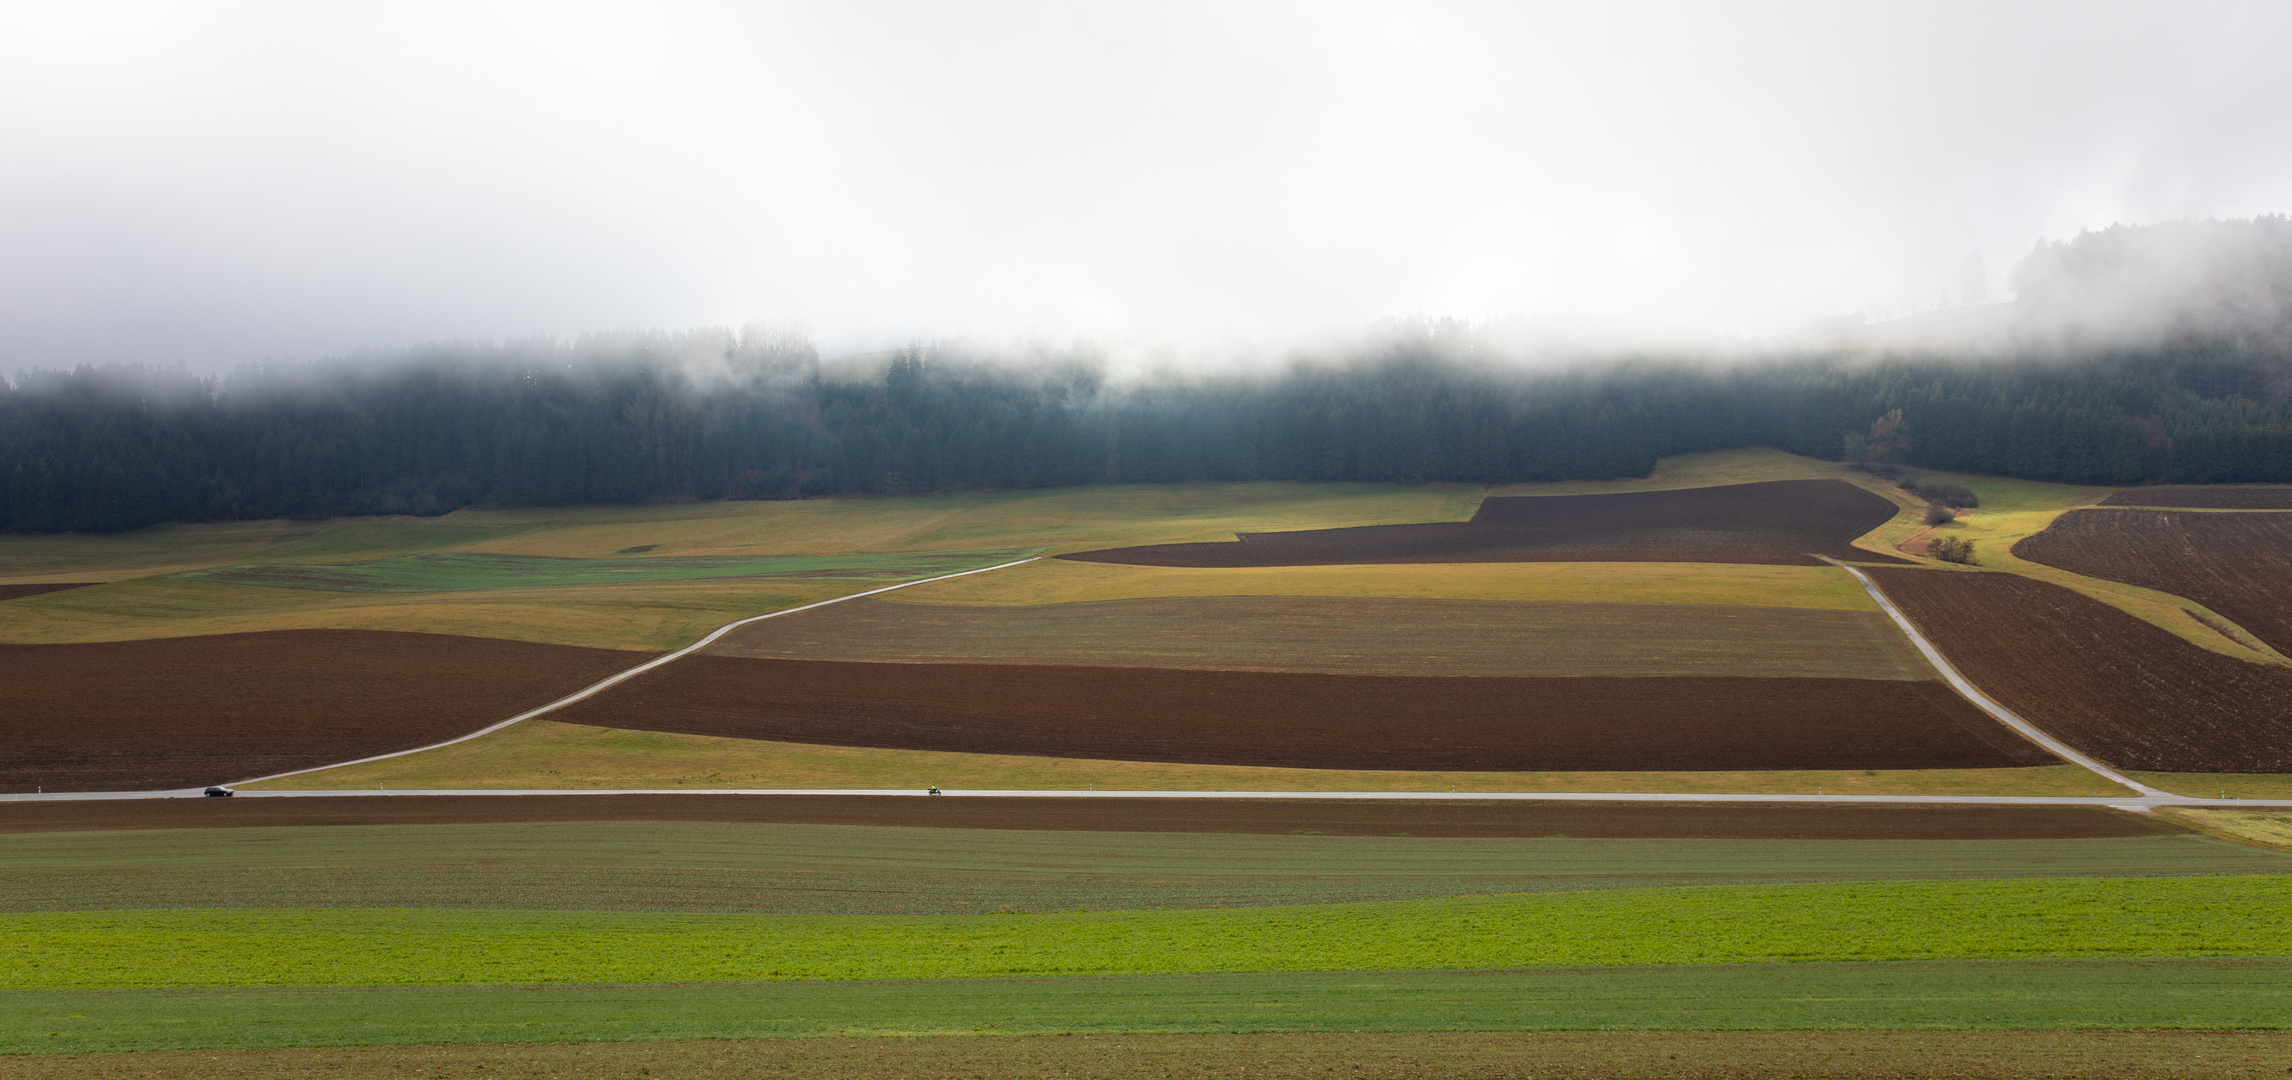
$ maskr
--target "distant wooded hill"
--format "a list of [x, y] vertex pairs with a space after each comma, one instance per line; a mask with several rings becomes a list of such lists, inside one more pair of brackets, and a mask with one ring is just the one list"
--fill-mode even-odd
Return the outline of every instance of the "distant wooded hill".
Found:
[[[1724, 365], [1652, 360], [1540, 373], [1489, 367], [1432, 326], [1344, 364], [1299, 365], [1275, 374], [1110, 386], [1097, 366], [1067, 357], [1016, 365], [942, 349], [897, 353], [881, 379], [821, 379], [819, 358], [802, 342], [708, 331], [582, 345], [433, 350], [382, 361], [334, 361], [247, 369], [220, 381], [134, 367], [27, 373], [0, 387], [0, 529], [23, 532], [127, 530], [163, 521], [385, 513], [437, 514], [468, 505], [514, 506], [1028, 488], [1098, 483], [1268, 479], [1490, 483], [1644, 476], [1663, 455], [1760, 444], [1830, 459], [1874, 445], [1905, 465], [2078, 483], [2292, 481], [2292, 353], [2283, 344], [2292, 318], [2254, 297], [2292, 297], [2291, 227], [2276, 217], [2183, 232], [2220, 238], [2244, 274], [2236, 303], [2165, 324], [2172, 332], [2020, 358], [1933, 351], [1810, 355]], [[2118, 297], [2138, 238], [2116, 230], [2038, 251], [2025, 274], [2038, 304], [2057, 311], [2082, 280], [2105, 281]], [[1861, 442], [1875, 420], [1899, 408], [1904, 423], [1878, 445]], [[2186, 270], [2185, 251], [2169, 281], [2178, 289], [2219, 278]]]

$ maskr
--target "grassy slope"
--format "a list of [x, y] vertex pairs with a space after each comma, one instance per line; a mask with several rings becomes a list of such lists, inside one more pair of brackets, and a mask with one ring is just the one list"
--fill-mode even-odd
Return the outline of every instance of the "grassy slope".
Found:
[[[2279, 1076], [2292, 1036], [2252, 1030], [2281, 1027], [2292, 1008], [2292, 962], [2125, 960], [1750, 965], [1483, 972], [1363, 972], [1006, 980], [340, 991], [0, 991], [0, 1055], [185, 1048], [366, 1046], [353, 1052], [254, 1056], [0, 1057], [0, 1076], [740, 1076], [1233, 1076], [1238, 1064], [1259, 1075], [1423, 1076], [1434, 1062], [1441, 1076]], [[930, 1035], [1100, 1035], [1131, 1032], [1252, 1033], [1239, 1038], [923, 1040]], [[2212, 1038], [2183, 1031], [2047, 1033], [2035, 1028], [2238, 1029]], [[815, 1036], [792, 1044], [593, 1042], [583, 1040], [720, 1040]], [[389, 1049], [393, 1043], [516, 1043], [461, 1051]], [[1790, 1035], [1665, 1036], [1617, 1031], [1789, 1031]], [[1557, 1036], [1350, 1034], [1565, 1031]], [[1916, 1033], [1814, 1034], [1842, 1029], [1927, 1029]], [[907, 1036], [849, 1043], [818, 1035]]]
[[888, 916], [737, 915], [326, 909], [69, 912], [0, 916], [0, 989], [38, 989], [646, 983], [1220, 973], [1263, 971], [1456, 970], [1544, 967], [1972, 959], [2292, 956], [2292, 874], [2225, 877], [2024, 879], [1646, 889], [1318, 906], [1024, 915]]
[[1581, 791], [2038, 795], [2130, 794], [2075, 766], [1971, 770], [1580, 773], [1466, 773], [1289, 769], [1149, 763], [823, 746], [611, 729], [536, 720], [495, 734], [432, 752], [250, 785], [252, 789], [602, 788], [919, 789], [932, 785], [955, 790], [1461, 791]]
[[1121, 833], [687, 822], [595, 822], [242, 828], [31, 834], [0, 836], [0, 912], [243, 907], [387, 907], [872, 914], [1101, 910], [1324, 903], [1636, 887], [1865, 880], [2292, 873], [2292, 855], [2186, 833], [2116, 838], [1992, 840], [1792, 840], [1385, 837], [1302, 835]]

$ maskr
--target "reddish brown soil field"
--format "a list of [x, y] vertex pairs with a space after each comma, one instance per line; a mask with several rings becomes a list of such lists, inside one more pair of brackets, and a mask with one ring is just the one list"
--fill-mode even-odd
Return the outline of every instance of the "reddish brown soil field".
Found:
[[2208, 651], [2107, 605], [2062, 587], [2014, 575], [1884, 568], [1872, 572], [1879, 586], [1966, 676], [1993, 697], [2060, 740], [2115, 766], [2159, 771], [2280, 773], [2292, 771], [2292, 669], [2244, 662]]
[[470, 796], [384, 796], [86, 801], [0, 804], [0, 833], [163, 828], [598, 821], [686, 821], [871, 825], [1021, 830], [1473, 837], [1916, 839], [2042, 839], [2137, 836], [2185, 831], [2161, 817], [2099, 808], [1820, 804], [1074, 798], [837, 796], [660, 795]]
[[649, 654], [443, 635], [366, 631], [314, 630], [70, 645], [0, 645], [0, 687], [6, 687], [0, 722], [0, 792], [169, 789], [225, 782], [417, 746], [481, 728], [639, 663]]
[[1886, 499], [1840, 480], [1798, 480], [1627, 494], [1487, 498], [1471, 521], [1238, 534], [1238, 542], [1152, 545], [1059, 555], [1079, 561], [1186, 567], [1228, 567], [1447, 562], [1700, 562], [1819, 565], [1816, 555], [1863, 561], [1888, 558], [1850, 546], [1850, 541], [1889, 521], [1898, 508]]
[[828, 662], [697, 655], [552, 715], [568, 723], [829, 745], [1140, 761], [1312, 768], [1424, 770], [1665, 770], [2003, 767], [2053, 763], [2051, 756], [2016, 736], [1936, 681], [1698, 677], [1469, 677], [1344, 675], [1103, 667]]
[[0, 585], [0, 601], [3, 601], [92, 586], [103, 583], [97, 582], [71, 582], [65, 583], [20, 584]]
[[2012, 551], [2017, 557], [2082, 574], [2152, 588], [2192, 599], [2229, 618], [2280, 651], [2292, 654], [2292, 514], [2186, 513], [2149, 510], [2091, 510], [2063, 513], [2050, 527], [2015, 544]]
[[2101, 501], [2102, 506], [2133, 506], [2247, 510], [2292, 509], [2292, 486], [2154, 486], [2118, 491]]

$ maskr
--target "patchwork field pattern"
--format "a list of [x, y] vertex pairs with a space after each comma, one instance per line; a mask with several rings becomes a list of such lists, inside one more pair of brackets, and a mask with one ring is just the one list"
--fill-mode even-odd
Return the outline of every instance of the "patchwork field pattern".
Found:
[[0, 911], [335, 907], [896, 914], [1199, 908], [1352, 902], [1670, 886], [1830, 881], [2264, 873], [2292, 871], [2292, 856], [2192, 834], [2048, 839], [1796, 839], [1379, 836], [970, 828], [699, 822], [562, 822], [67, 832], [0, 836]]
[[1415, 837], [1514, 837], [1856, 840], [1979, 840], [2113, 838], [2173, 835], [2186, 831], [2163, 818], [2092, 807], [1878, 804], [1545, 802], [1504, 800], [1120, 799], [970, 796], [951, 798], [851, 795], [573, 795], [547, 797], [382, 795], [295, 799], [80, 801], [0, 804], [0, 834], [172, 829], [590, 822], [689, 822], [917, 827], [953, 829]]
[[2015, 575], [1879, 568], [1871, 576], [1917, 627], [1975, 684], [2049, 734], [2114, 766], [2170, 772], [2292, 772], [2292, 669], [2235, 660], [2196, 647], [2156, 627], [2069, 589]]
[[1560, 770], [1794, 768], [1970, 768], [2050, 764], [2053, 760], [1938, 683], [1870, 679], [1376, 676], [1138, 668], [828, 662], [695, 655], [553, 714], [561, 722], [829, 745], [1126, 760], [1345, 769]]
[[0, 645], [0, 686], [6, 686], [8, 710], [0, 716], [0, 791], [161, 789], [200, 786], [408, 748], [469, 732], [567, 693], [642, 661], [648, 654], [451, 636], [362, 631], [300, 631], [73, 645]]
[[1828, 678], [1927, 679], [1935, 674], [1882, 613], [1704, 605], [1565, 603], [1315, 597], [1206, 597], [1027, 606], [926, 605], [865, 599], [739, 629], [709, 648], [718, 655], [798, 660], [1142, 667], [1208, 670], [1471, 676], [1654, 676], [1709, 675]]
[[1851, 545], [1852, 540], [1892, 520], [1901, 509], [1888, 499], [1838, 480], [1786, 480], [1716, 487], [1619, 494], [1486, 498], [1470, 521], [1265, 533], [1239, 533], [1236, 542], [1150, 545], [1061, 555], [1072, 560], [1184, 567], [1239, 567], [1392, 563], [1495, 562], [1687, 562], [1820, 565], [1816, 554], [1857, 561], [1889, 558]]
[[1656, 888], [1331, 905], [1007, 915], [873, 916], [319, 909], [62, 912], [0, 915], [0, 989], [624, 984], [1294, 971], [1449, 970], [1666, 964], [1987, 959], [2292, 956], [2292, 874], [2153, 878], [2036, 878]]
[[2292, 487], [2255, 485], [2187, 486], [2163, 485], [2120, 490], [2102, 500], [2101, 505], [2108, 506], [2252, 510], [2271, 510], [2292, 509]]
[[186, 578], [235, 584], [346, 592], [442, 592], [522, 588], [608, 585], [692, 580], [800, 578], [871, 580], [900, 580], [953, 573], [1026, 557], [1031, 548], [987, 551], [881, 555], [672, 557], [581, 559], [462, 553], [421, 553], [361, 564], [252, 564], [189, 572]]
[[2081, 510], [2063, 514], [2050, 527], [2013, 545], [2014, 556], [2084, 575], [2138, 585], [2194, 600], [2231, 620], [2281, 652], [2292, 652], [2292, 513], [2178, 513], [2149, 510]]

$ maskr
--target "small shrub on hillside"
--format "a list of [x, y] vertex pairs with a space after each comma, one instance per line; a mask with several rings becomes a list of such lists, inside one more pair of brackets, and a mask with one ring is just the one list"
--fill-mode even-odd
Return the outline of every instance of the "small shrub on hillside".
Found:
[[1973, 546], [1970, 540], [1957, 537], [1939, 537], [1932, 541], [1928, 550], [1931, 556], [1943, 561], [1960, 564], [1973, 564]]
[[1928, 483], [1915, 478], [1901, 480], [1899, 485], [1902, 489], [1929, 501], [1955, 508], [1971, 508], [1980, 506], [1978, 499], [1972, 491], [1960, 485], [1941, 483]]
[[1926, 507], [1924, 518], [1925, 523], [1930, 526], [1945, 524], [1955, 520], [1955, 510], [1951, 507], [1940, 502], [1929, 502]]

